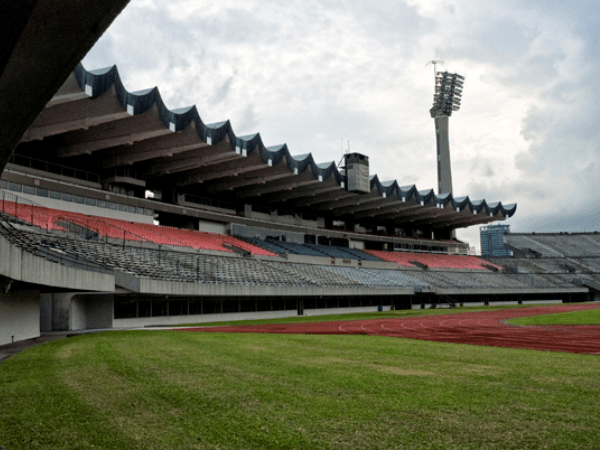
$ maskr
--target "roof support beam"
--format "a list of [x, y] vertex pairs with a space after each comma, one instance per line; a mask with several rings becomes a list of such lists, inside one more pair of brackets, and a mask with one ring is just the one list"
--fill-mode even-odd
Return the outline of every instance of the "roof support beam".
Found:
[[0, 174], [25, 132], [76, 66], [130, 0], [92, 0], [81, 2], [62, 0], [51, 1], [27, 0], [11, 1], [0, 1], [0, 15], [2, 22], [0, 29], [0, 97], [2, 104], [0, 111]]
[[87, 130], [92, 127], [106, 123], [126, 119], [132, 117], [124, 111], [120, 111], [112, 113], [93, 117], [88, 117], [67, 122], [61, 122], [49, 125], [41, 126], [35, 126], [35, 124], [23, 135], [22, 142], [26, 142], [36, 140], [42, 140], [48, 137], [74, 131], [78, 131]]
[[186, 152], [171, 158], [165, 158], [161, 161], [142, 166], [145, 172], [147, 177], [153, 177], [182, 172], [195, 169], [217, 163], [239, 159], [241, 157], [233, 151], [220, 152], [216, 146], [207, 147], [189, 152]]
[[324, 210], [327, 209], [340, 208], [348, 206], [357, 206], [368, 201], [371, 199], [380, 199], [381, 197], [377, 196], [373, 196], [373, 194], [363, 194], [353, 193], [353, 196], [340, 201], [333, 199], [332, 201], [328, 201], [320, 203], [317, 207]]
[[[422, 206], [418, 204], [413, 207], [395, 211], [378, 213], [372, 215], [379, 220], [392, 220], [397, 219], [398, 222], [406, 222], [413, 221], [417, 217], [425, 217], [430, 214], [435, 213], [435, 207], [426, 206]], [[403, 213], [408, 210], [408, 214]]]
[[490, 222], [503, 220], [507, 219], [500, 213], [493, 216], [486, 215], [485, 213], [474, 214], [470, 211], [466, 214], [457, 213], [457, 218], [449, 218], [444, 220], [440, 220], [436, 223], [431, 224], [434, 226], [449, 226], [455, 228], [459, 228], [488, 223]]
[[[228, 180], [212, 184], [207, 188], [207, 192], [216, 193], [226, 190], [230, 191], [236, 189], [248, 186], [257, 185], [263, 185], [271, 181], [294, 177], [296, 175], [292, 172], [286, 171], [285, 173], [269, 174], [272, 170], [269, 166], [267, 168], [253, 172], [249, 176], [239, 177], [235, 180]], [[263, 172], [268, 174], [266, 175], [257, 175], [263, 173]]]
[[138, 145], [117, 147], [120, 151], [120, 155], [110, 158], [102, 158], [102, 168], [109, 168], [127, 165], [132, 165], [139, 162], [164, 157], [169, 157], [176, 154], [194, 150], [199, 150], [208, 147], [206, 143], [201, 141], [197, 143], [173, 147], [158, 148], [154, 150], [143, 150], [139, 147], [152, 147], [156, 139], [146, 142], [142, 142]]
[[[424, 215], [418, 215], [416, 214], [412, 217], [408, 217], [408, 219], [412, 220], [412, 223], [418, 225], [423, 224], [432, 225], [436, 223], [445, 223], [449, 220], [451, 220], [453, 216], [463, 215], [451, 208], [437, 209], [430, 214]], [[469, 215], [464, 215], [464, 217], [469, 217]]]
[[20, 142], [25, 142], [33, 140], [40, 140], [58, 134], [68, 133], [72, 131], [85, 130], [106, 123], [120, 120], [131, 117], [118, 101], [114, 87], [112, 87], [102, 95], [92, 99], [79, 87], [73, 71], [60, 89], [41, 112], [24, 135]]
[[189, 175], [184, 175], [176, 179], [174, 183], [175, 186], [185, 186], [193, 184], [203, 183], [214, 179], [230, 177], [231, 176], [237, 176], [244, 173], [253, 172], [263, 167], [265, 163], [240, 167], [239, 166], [221, 169], [217, 168], [208, 168], [195, 171]]
[[149, 131], [145, 131], [137, 133], [132, 133], [117, 137], [96, 140], [94, 141], [71, 145], [58, 149], [58, 156], [62, 158], [84, 155], [85, 154], [89, 155], [93, 152], [108, 148], [125, 145], [132, 146], [134, 143], [166, 135], [171, 133], [170, 129], [163, 128], [157, 130]]
[[[154, 138], [162, 135], [174, 133], [164, 126], [160, 119], [157, 105], [155, 103], [149, 110], [142, 114], [131, 116], [125, 112], [126, 116], [122, 119], [100, 124], [84, 131], [74, 131], [68, 132], [56, 138], [57, 156], [61, 158], [65, 158], [89, 154], [94, 151]], [[110, 95], [108, 92], [103, 95]]]
[[424, 208], [419, 204], [410, 203], [405, 203], [395, 204], [388, 206], [383, 206], [378, 208], [374, 210], [373, 209], [356, 213], [354, 216], [358, 219], [366, 218], [377, 219], [377, 220], [389, 218], [387, 213], [391, 213], [392, 217], [399, 214], [403, 211], [419, 208]]
[[319, 183], [319, 181], [314, 179], [311, 174], [310, 179], [305, 179], [301, 181], [291, 182], [288, 179], [278, 180], [267, 184], [263, 187], [258, 187], [245, 190], [236, 195], [238, 199], [242, 199], [254, 197], [276, 192], [292, 191], [294, 189]]
[[[380, 196], [378, 197], [369, 197], [361, 199], [358, 205], [351, 205], [338, 208], [336, 207], [332, 208], [328, 208], [335, 214], [354, 214], [360, 212], [366, 211], [375, 210], [384, 206], [391, 206], [395, 202], [399, 202], [398, 198], [394, 199], [387, 199]], [[403, 203], [397, 203], [400, 205]]]
[[265, 201], [276, 202], [287, 202], [291, 200], [303, 198], [307, 200], [303, 200], [310, 204], [312, 198], [320, 194], [328, 194], [332, 192], [338, 191], [342, 192], [342, 189], [337, 184], [333, 185], [327, 183], [324, 187], [322, 182], [312, 188], [304, 188], [300, 190], [296, 189], [292, 191], [284, 191], [279, 194], [275, 194], [265, 199]]
[[433, 220], [438, 217], [439, 211], [435, 211], [430, 208], [428, 209], [424, 209], [415, 213], [407, 215], [397, 215], [391, 218], [389, 215], [381, 216], [386, 220], [393, 220], [397, 223], [410, 223], [414, 226], [427, 226], [431, 225]]
[[188, 152], [205, 148], [210, 146], [200, 138], [193, 120], [185, 129], [176, 133], [171, 133], [157, 138], [145, 140], [134, 144], [133, 146], [124, 146], [112, 148], [99, 155], [102, 159], [102, 164], [104, 168], [115, 167], [121, 165], [128, 165], [158, 158], [165, 157], [170, 157]]
[[295, 207], [310, 207], [316, 210], [320, 209], [318, 206], [320, 202], [335, 200], [341, 200], [350, 198], [354, 199], [357, 195], [355, 193], [349, 192], [343, 189], [339, 189], [335, 190], [333, 187], [325, 191], [315, 191], [312, 195], [306, 196], [302, 196], [298, 195], [299, 199], [291, 201], [291, 205]]

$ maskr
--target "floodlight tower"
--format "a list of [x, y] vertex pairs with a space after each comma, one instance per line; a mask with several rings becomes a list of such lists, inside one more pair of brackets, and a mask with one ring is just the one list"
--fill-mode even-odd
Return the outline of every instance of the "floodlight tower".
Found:
[[446, 72], [436, 72], [435, 77], [435, 89], [433, 106], [430, 111], [431, 116], [435, 121], [437, 150], [438, 174], [438, 193], [452, 193], [452, 183], [449, 144], [448, 126], [449, 118], [453, 111], [459, 111], [464, 80], [463, 76]]

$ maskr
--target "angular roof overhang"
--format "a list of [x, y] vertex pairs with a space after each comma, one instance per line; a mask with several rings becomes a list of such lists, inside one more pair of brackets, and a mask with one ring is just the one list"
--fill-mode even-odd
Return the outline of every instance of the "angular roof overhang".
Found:
[[207, 124], [203, 122], [195, 106], [173, 110], [166, 108], [157, 87], [130, 93], [123, 86], [116, 66], [89, 72], [79, 65], [24, 135], [22, 143], [45, 139], [56, 152], [55, 157], [68, 165], [89, 157], [105, 170], [124, 168], [143, 174], [149, 188], [159, 189], [168, 186], [181, 191], [199, 189], [204, 192], [250, 203], [278, 205], [285, 209], [304, 208], [316, 214], [333, 217], [354, 217], [360, 222], [388, 222], [413, 226], [440, 228], [456, 228], [502, 220], [515, 214], [516, 205], [504, 205], [483, 200], [472, 201], [467, 197], [456, 198], [449, 194], [436, 195], [432, 189], [420, 190], [415, 186], [400, 186], [395, 180], [383, 182], [375, 175], [370, 178], [370, 193], [348, 192], [346, 175], [338, 170], [334, 162], [318, 164], [311, 154], [292, 155], [286, 144], [266, 147], [259, 134], [236, 136], [229, 121]]
[[0, 1], [0, 97], [2, 104], [0, 108], [0, 173], [25, 132], [79, 62], [127, 4], [130, 0], [89, 0], [76, 2], [68, 0], [43, 1], [39, 0]]

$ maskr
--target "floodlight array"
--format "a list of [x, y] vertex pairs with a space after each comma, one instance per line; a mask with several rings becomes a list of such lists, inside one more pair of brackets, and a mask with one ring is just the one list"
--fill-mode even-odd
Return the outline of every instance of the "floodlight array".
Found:
[[439, 115], [451, 115], [452, 111], [458, 111], [460, 108], [461, 98], [464, 81], [464, 77], [460, 75], [446, 72], [437, 72], [435, 80], [435, 87], [434, 102], [432, 112], [434, 111]]

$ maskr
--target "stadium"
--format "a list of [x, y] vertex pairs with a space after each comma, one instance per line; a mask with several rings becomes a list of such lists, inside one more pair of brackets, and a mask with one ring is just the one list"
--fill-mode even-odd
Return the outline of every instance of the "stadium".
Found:
[[[167, 109], [157, 88], [131, 93], [122, 84], [117, 67], [89, 71], [78, 63], [26, 128], [6, 162], [1, 178], [4, 309], [18, 308], [3, 325], [0, 343], [36, 337], [47, 331], [138, 327], [221, 320], [283, 317], [472, 303], [587, 300], [596, 288], [598, 242], [595, 235], [586, 237], [583, 245], [550, 239], [560, 250], [535, 253], [538, 264], [527, 264], [541, 237], [509, 238], [508, 246], [522, 256], [509, 262], [466, 255], [469, 245], [454, 238], [454, 229], [504, 220], [516, 213], [516, 205], [452, 197], [451, 186], [425, 190], [380, 179], [369, 171], [369, 156], [348, 152], [341, 163], [320, 163], [310, 154], [293, 155], [286, 145], [266, 146], [259, 134], [236, 136], [229, 122], [205, 124], [196, 107], [174, 110]], [[585, 246], [592, 257], [571, 265], [568, 252]], [[4, 74], [7, 86], [17, 77], [9, 65]]]
[[[129, 92], [116, 67], [84, 68], [80, 60], [129, 1], [122, 0], [76, 5], [62, 1], [51, 7], [34, 2], [11, 5], [0, 49], [0, 250], [0, 346], [60, 333], [69, 336], [90, 331], [145, 329], [141, 331], [78, 336], [56, 347], [79, 346], [81, 360], [60, 373], [70, 390], [53, 393], [65, 423], [86, 415], [91, 407], [112, 414], [143, 402], [153, 416], [147, 423], [138, 410], [121, 418], [124, 429], [166, 429], [198, 405], [218, 404], [219, 415], [189, 419], [184, 429], [202, 429], [205, 436], [229, 427], [251, 437], [252, 446], [241, 438], [234, 448], [315, 448], [356, 448], [363, 414], [375, 428], [365, 431], [367, 448], [382, 439], [382, 447], [391, 448], [398, 432], [414, 432], [400, 424], [428, 423], [442, 434], [447, 426], [461, 435], [448, 448], [470, 442], [459, 428], [477, 434], [485, 426], [468, 421], [483, 414], [490, 421], [521, 397], [541, 411], [550, 400], [536, 393], [558, 388], [569, 405], [579, 404], [592, 429], [598, 421], [594, 405], [582, 401], [593, 390], [599, 349], [595, 327], [576, 330], [557, 326], [541, 335], [507, 326], [507, 320], [551, 312], [589, 311], [597, 305], [557, 305], [528, 314], [520, 305], [596, 302], [600, 291], [600, 235], [596, 233], [511, 233], [507, 225], [497, 225], [516, 215], [518, 206], [491, 199], [453, 197], [449, 175], [439, 175], [438, 190], [382, 180], [370, 171], [370, 155], [347, 152], [340, 162], [321, 163], [318, 155], [295, 153], [293, 148], [264, 142], [259, 134], [236, 136], [232, 122], [205, 123], [198, 108], [167, 109], [158, 88]], [[393, 401], [412, 389], [436, 398], [452, 394], [446, 410], [423, 413], [410, 396], [401, 410]], [[204, 374], [231, 384], [206, 384], [202, 396], [173, 400], [181, 389], [199, 384], [198, 377], [209, 360], [219, 373]], [[292, 394], [308, 404], [323, 394], [334, 403], [284, 411], [290, 400], [272, 400], [291, 385], [300, 390]], [[469, 254], [469, 243], [456, 239], [454, 230], [481, 225], [482, 257]], [[457, 306], [472, 306], [474, 315], [492, 306], [503, 313], [451, 320]], [[566, 385], [573, 367], [590, 383], [576, 398]], [[523, 348], [561, 352], [556, 374], [543, 357]], [[347, 411], [339, 410], [338, 399], [363, 396], [375, 398]], [[258, 436], [281, 423], [294, 423], [273, 442]], [[128, 441], [102, 441], [107, 448], [139, 448], [139, 435]], [[573, 438], [583, 425], [575, 421], [564, 429], [572, 441], [590, 444], [589, 437]], [[87, 397], [95, 390], [102, 399], [83, 406], [71, 398], [72, 391]], [[473, 346], [435, 347], [426, 341], [476, 344], [490, 350], [484, 355]], [[57, 448], [58, 437], [39, 436], [27, 444]], [[222, 448], [195, 438], [178, 444], [182, 448]], [[264, 399], [269, 397], [268, 423], [253, 423]], [[505, 426], [533, 421], [523, 406]], [[9, 413], [5, 411], [6, 440], [18, 448]], [[151, 330], [192, 323], [197, 333]], [[132, 356], [147, 378], [128, 365], [125, 348], [142, 352]], [[264, 328], [241, 328], [230, 323], [251, 320]], [[410, 337], [366, 343], [365, 336]], [[98, 433], [111, 434], [111, 428], [98, 418]], [[84, 431], [72, 438], [88, 449]], [[1, 399], [17, 403], [17, 389]], [[200, 327], [225, 321], [232, 328]], [[411, 370], [397, 367], [399, 358], [411, 363]], [[52, 424], [51, 407], [39, 414]], [[568, 422], [557, 411], [552, 423]], [[181, 368], [185, 359], [193, 360], [193, 369]], [[527, 372], [532, 359], [540, 373]], [[336, 317], [318, 325], [320, 315]], [[353, 429], [349, 438], [337, 425]], [[321, 420], [308, 438], [305, 430]], [[219, 332], [234, 331], [231, 338], [222, 338]], [[86, 382], [107, 379], [88, 389]], [[320, 417], [306, 425], [301, 417]], [[56, 357], [69, 360], [71, 349]], [[512, 449], [527, 441], [518, 436]], [[169, 380], [162, 388], [152, 380]], [[67, 31], [62, 22], [78, 24]], [[140, 391], [146, 383], [156, 391]], [[173, 444], [166, 436], [164, 449]]]

